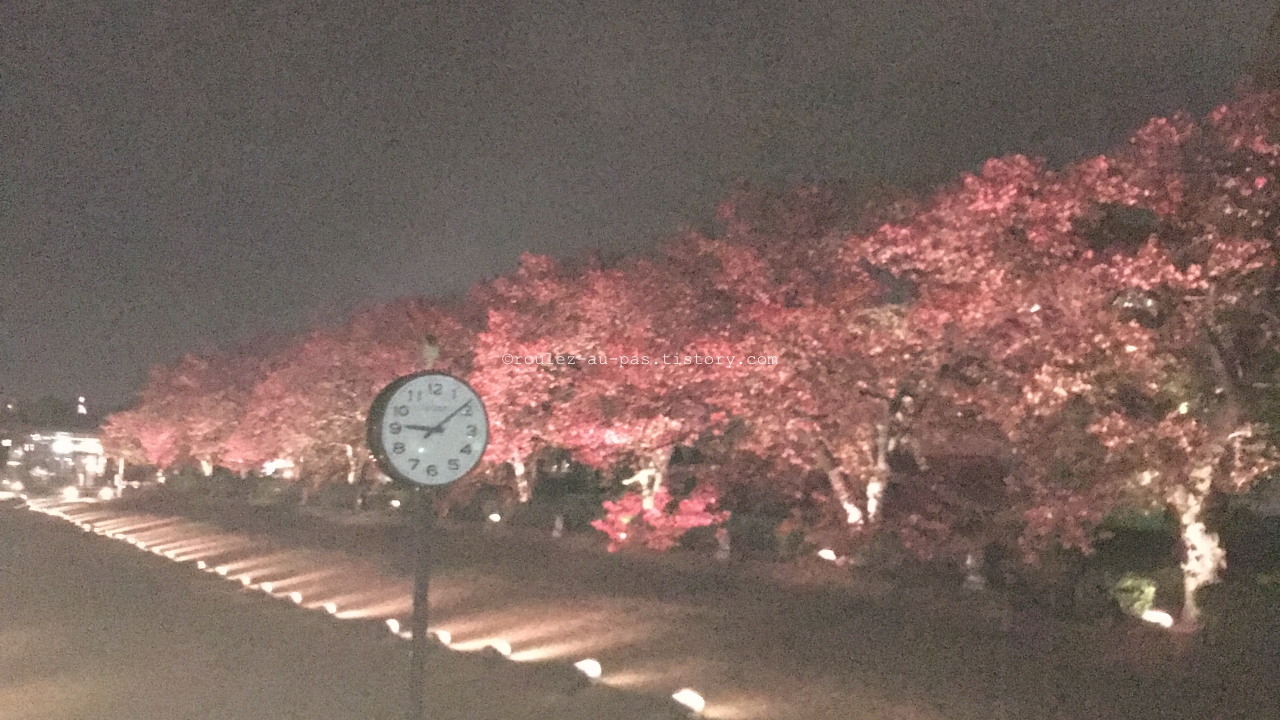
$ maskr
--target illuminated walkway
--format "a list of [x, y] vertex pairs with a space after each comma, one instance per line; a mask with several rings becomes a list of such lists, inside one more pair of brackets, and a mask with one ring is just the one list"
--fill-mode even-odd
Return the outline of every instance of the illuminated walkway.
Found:
[[[452, 648], [463, 652], [495, 648], [513, 661], [557, 661], [569, 666], [584, 660], [591, 671], [598, 662], [603, 685], [647, 694], [669, 696], [687, 687], [705, 697], [704, 717], [816, 720], [827, 718], [978, 718], [986, 698], [957, 696], [954, 688], [940, 686], [937, 697], [910, 699], [913, 690], [858, 657], [854, 646], [881, 641], [864, 631], [815, 623], [813, 618], [787, 618], [793, 612], [761, 597], [729, 592], [713, 603], [678, 589], [623, 587], [629, 578], [601, 576], [595, 592], [583, 591], [583, 573], [571, 553], [515, 566], [481, 562], [442, 562], [431, 586], [432, 630]], [[131, 545], [291, 604], [339, 618], [389, 621], [389, 630], [405, 635], [410, 607], [410, 580], [386, 564], [337, 551], [282, 546], [278, 539], [232, 532], [183, 518], [123, 513], [107, 504], [34, 502], [32, 508], [66, 519], [84, 529]], [[912, 660], [887, 644], [882, 655], [885, 665]], [[857, 643], [844, 643], [832, 633], [861, 632]], [[963, 665], [963, 649], [952, 648], [955, 663]], [[831, 610], [815, 604], [814, 613]]]

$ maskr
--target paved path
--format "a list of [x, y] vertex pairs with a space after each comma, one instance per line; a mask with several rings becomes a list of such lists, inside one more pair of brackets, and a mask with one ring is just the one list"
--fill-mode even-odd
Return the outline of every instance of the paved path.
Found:
[[[393, 637], [378, 620], [338, 622], [322, 610], [309, 610], [159, 556], [80, 530], [74, 525], [8, 505], [0, 508], [0, 720], [358, 720], [402, 718], [408, 643]], [[584, 720], [611, 717], [672, 719], [680, 716], [667, 700], [587, 684], [570, 668], [513, 663], [500, 658], [440, 651], [430, 664], [432, 718]]]
[[[645, 719], [671, 715], [670, 695], [680, 687], [694, 687], [706, 697], [705, 717], [729, 720], [1057, 720], [1090, 717], [1175, 720], [1212, 717], [1271, 720], [1276, 699], [1266, 642], [1218, 647], [1212, 636], [1192, 644], [1137, 626], [1117, 627], [1114, 637], [1074, 633], [1043, 618], [1024, 617], [1005, 634], [972, 594], [934, 595], [919, 586], [856, 582], [837, 587], [779, 585], [742, 564], [670, 556], [654, 558], [615, 556], [503, 527], [457, 525], [438, 528], [432, 594], [433, 629], [447, 631], [453, 653], [440, 652], [438, 717]], [[406, 621], [409, 610], [403, 526], [351, 527], [286, 511], [216, 505], [134, 507], [88, 503], [43, 508], [106, 537], [77, 531], [77, 525], [20, 511], [0, 512], [0, 610], [8, 606], [7, 556], [16, 552], [18, 613], [33, 618], [18, 624], [17, 648], [80, 669], [48, 672], [0, 688], [0, 717], [158, 718], [396, 717], [406, 650], [387, 630], [386, 620]], [[194, 708], [207, 702], [232, 703], [225, 712], [3, 715], [11, 692], [57, 697], [59, 703], [170, 703], [167, 708]], [[68, 630], [42, 655], [43, 639], [23, 641], [32, 623], [93, 630], [131, 627], [129, 617], [140, 626], [123, 634], [139, 646], [136, 663], [113, 663], [110, 654], [75, 656]], [[571, 663], [589, 657], [601, 661], [603, 682], [583, 689]], [[14, 642], [0, 637], [0, 684], [3, 680]], [[65, 611], [42, 601], [53, 595], [72, 599]], [[477, 650], [494, 646], [511, 649], [508, 659]], [[136, 688], [169, 687], [154, 698]], [[42, 622], [47, 613], [59, 613], [61, 621]], [[111, 623], [92, 625], [99, 612]]]

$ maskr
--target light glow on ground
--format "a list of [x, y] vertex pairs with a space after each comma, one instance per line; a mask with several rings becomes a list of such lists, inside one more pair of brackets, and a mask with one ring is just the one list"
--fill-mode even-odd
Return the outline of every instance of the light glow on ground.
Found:
[[[366, 562], [339, 553], [302, 549], [279, 550], [262, 541], [177, 518], [158, 518], [138, 515], [118, 516], [100, 507], [78, 503], [58, 511], [70, 522], [84, 524], [94, 532], [132, 541], [133, 545], [152, 545], [152, 553], [178, 561], [196, 560], [197, 568], [216, 572], [246, 587], [265, 576], [274, 578], [257, 586], [261, 591], [311, 609], [323, 609], [338, 619], [381, 619], [395, 636], [409, 640], [411, 632], [399, 623], [412, 612], [410, 579], [381, 575]], [[618, 623], [614, 611], [537, 600], [500, 608], [485, 603], [489, 578], [439, 578], [433, 578], [431, 597], [433, 615], [442, 610], [451, 630], [434, 629], [430, 632], [444, 646], [457, 651], [493, 650], [514, 661], [555, 661], [570, 664], [589, 678], [614, 688], [650, 692], [679, 687], [678, 681], [704, 683], [702, 663], [679, 657], [649, 658], [610, 663], [611, 670], [606, 676], [597, 657], [608, 658], [636, 643], [652, 644], [656, 628], [637, 623]], [[686, 686], [675, 694], [700, 707], [704, 716], [726, 720], [752, 720], [766, 715], [772, 698], [759, 696], [748, 699], [738, 694], [716, 690], [717, 702], [708, 703]], [[480, 599], [480, 607], [471, 604], [472, 597]], [[315, 598], [304, 604], [303, 594]]]

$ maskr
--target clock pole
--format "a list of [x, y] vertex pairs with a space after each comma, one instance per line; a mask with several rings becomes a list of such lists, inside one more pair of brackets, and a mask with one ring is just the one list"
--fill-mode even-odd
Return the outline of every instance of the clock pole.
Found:
[[412, 616], [410, 625], [411, 633], [411, 656], [409, 682], [410, 698], [408, 720], [423, 720], [425, 708], [424, 698], [427, 655], [429, 651], [428, 631], [429, 621], [429, 583], [432, 564], [431, 536], [434, 516], [433, 495], [429, 487], [417, 487], [414, 493], [415, 501], [413, 529], [414, 579]]
[[409, 677], [408, 720], [422, 720], [427, 710], [425, 699], [427, 658], [429, 651], [429, 582], [433, 561], [434, 487], [450, 484], [471, 472], [478, 465], [488, 444], [488, 416], [481, 398], [466, 382], [446, 373], [426, 371], [400, 377], [383, 388], [375, 397], [366, 418], [366, 441], [379, 467], [391, 479], [414, 489], [410, 522], [412, 563], [414, 570], [413, 609], [410, 623], [411, 657]]

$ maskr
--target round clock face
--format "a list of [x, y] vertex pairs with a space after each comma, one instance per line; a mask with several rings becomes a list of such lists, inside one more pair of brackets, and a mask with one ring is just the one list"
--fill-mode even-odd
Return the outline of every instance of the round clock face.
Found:
[[447, 374], [426, 372], [399, 378], [382, 390], [372, 404], [367, 420], [368, 444], [382, 470], [392, 478], [420, 485], [444, 485], [457, 480], [477, 465], [488, 443], [488, 423], [486, 411], [479, 397], [468, 384]]

